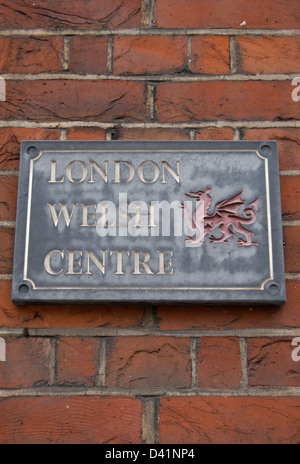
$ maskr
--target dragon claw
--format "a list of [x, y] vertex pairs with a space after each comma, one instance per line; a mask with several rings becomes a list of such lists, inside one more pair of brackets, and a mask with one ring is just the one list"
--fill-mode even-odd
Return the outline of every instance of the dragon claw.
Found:
[[258, 246], [258, 243], [256, 242], [249, 242], [242, 240], [244, 239], [239, 239], [237, 242], [239, 246], [249, 246], [254, 245]]

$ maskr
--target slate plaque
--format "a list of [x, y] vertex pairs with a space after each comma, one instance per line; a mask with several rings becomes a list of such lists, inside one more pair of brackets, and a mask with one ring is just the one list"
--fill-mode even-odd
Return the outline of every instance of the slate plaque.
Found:
[[22, 142], [21, 152], [12, 298], [15, 303], [38, 302], [89, 302], [118, 301], [236, 303], [258, 302], [279, 304], [285, 302], [285, 289], [278, 159], [276, 142], [170, 142], [114, 141], [92, 142], [27, 142]]

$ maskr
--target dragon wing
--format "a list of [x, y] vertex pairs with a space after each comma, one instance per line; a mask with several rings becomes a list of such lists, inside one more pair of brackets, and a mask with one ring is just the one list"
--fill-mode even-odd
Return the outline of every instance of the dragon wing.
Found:
[[243, 204], [245, 204], [245, 202], [242, 198], [243, 189], [241, 191], [234, 195], [224, 200], [217, 202], [214, 208], [214, 210], [213, 215], [218, 214], [221, 216], [224, 215], [221, 213], [228, 213], [238, 215], [239, 213], [239, 207]]

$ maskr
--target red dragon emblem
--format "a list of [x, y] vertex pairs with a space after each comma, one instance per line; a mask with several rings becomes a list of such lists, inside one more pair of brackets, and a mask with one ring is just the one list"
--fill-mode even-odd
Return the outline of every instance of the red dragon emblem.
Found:
[[[185, 194], [188, 198], [192, 198], [196, 199], [196, 208], [192, 215], [184, 202], [180, 205], [184, 211], [183, 215], [190, 230], [197, 235], [193, 238], [188, 236], [186, 240], [186, 246], [201, 246], [204, 242], [204, 237], [208, 234], [210, 242], [217, 243], [228, 243], [228, 238], [235, 237], [235, 232], [245, 237], [245, 239], [240, 237], [237, 241], [239, 246], [246, 246], [257, 245], [259, 244], [251, 240], [254, 233], [244, 226], [253, 224], [256, 220], [256, 214], [258, 210], [258, 198], [247, 204], [242, 198], [242, 190], [227, 199], [217, 202], [214, 207], [213, 211], [210, 215], [209, 211], [211, 204], [211, 194], [210, 196], [211, 187], [206, 187], [205, 191], [190, 192]], [[217, 232], [222, 233], [221, 237], [217, 238], [212, 235]]]

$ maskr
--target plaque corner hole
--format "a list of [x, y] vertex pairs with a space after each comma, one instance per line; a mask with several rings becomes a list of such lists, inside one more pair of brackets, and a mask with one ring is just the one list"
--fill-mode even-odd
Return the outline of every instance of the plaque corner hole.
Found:
[[268, 288], [268, 292], [272, 295], [277, 295], [279, 293], [280, 289], [279, 285], [276, 283], [272, 283]]
[[271, 145], [265, 144], [264, 143], [261, 147], [260, 152], [261, 150], [262, 155], [267, 156], [269, 156], [271, 154], [272, 150], [270, 146]]
[[38, 153], [38, 151], [36, 147], [32, 145], [30, 146], [29, 146], [27, 150], [27, 154], [30, 156], [36, 156]]
[[24, 284], [23, 284], [19, 286], [19, 293], [23, 295], [25, 295], [29, 292], [29, 288], [28, 285]]

